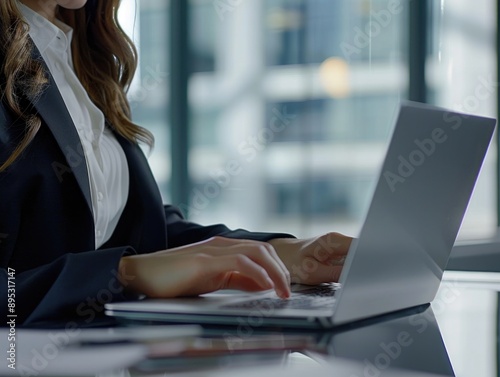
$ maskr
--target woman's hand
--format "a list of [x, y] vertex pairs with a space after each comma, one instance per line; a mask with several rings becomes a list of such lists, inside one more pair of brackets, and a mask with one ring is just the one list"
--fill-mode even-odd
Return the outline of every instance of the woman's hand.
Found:
[[220, 289], [239, 289], [249, 291], [260, 291], [274, 288], [279, 297], [286, 298], [290, 295], [290, 274], [274, 249], [269, 243], [245, 240], [238, 240], [219, 237], [215, 237], [205, 241], [177, 248], [149, 254], [128, 256], [121, 259], [119, 266], [119, 275], [122, 282], [127, 288], [150, 297], [172, 297], [197, 295], [214, 291]]
[[274, 248], [290, 272], [292, 282], [313, 285], [328, 282], [337, 282], [340, 276], [344, 261], [353, 238], [337, 233], [329, 233], [322, 236], [309, 239], [279, 239], [271, 240], [270, 243]]

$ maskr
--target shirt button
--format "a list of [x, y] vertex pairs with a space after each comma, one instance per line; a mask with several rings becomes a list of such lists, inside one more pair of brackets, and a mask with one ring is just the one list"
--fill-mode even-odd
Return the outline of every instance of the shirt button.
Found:
[[60, 63], [59, 62], [55, 62], [55, 68], [60, 71], [62, 71], [62, 67]]
[[102, 192], [98, 192], [97, 199], [98, 197], [98, 201], [102, 201], [104, 196], [103, 197], [103, 193]]
[[99, 229], [96, 233], [97, 238], [98, 237], [101, 237], [102, 233]]

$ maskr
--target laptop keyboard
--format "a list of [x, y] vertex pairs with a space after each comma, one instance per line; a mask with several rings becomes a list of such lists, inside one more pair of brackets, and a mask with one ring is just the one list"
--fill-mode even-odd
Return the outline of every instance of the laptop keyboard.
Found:
[[334, 301], [334, 294], [338, 287], [333, 285], [325, 285], [323, 286], [317, 286], [297, 292], [292, 292], [290, 299], [271, 298], [267, 297], [234, 303], [222, 306], [222, 308], [251, 309], [260, 309], [264, 310], [279, 309], [301, 309], [305, 310], [312, 309], [316, 309], [326, 307], [328, 308], [332, 306]]

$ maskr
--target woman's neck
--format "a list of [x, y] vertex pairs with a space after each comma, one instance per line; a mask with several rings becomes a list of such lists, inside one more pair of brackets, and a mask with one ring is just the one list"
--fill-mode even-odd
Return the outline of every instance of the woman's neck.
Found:
[[44, 1], [36, 0], [20, 0], [23, 4], [27, 6], [54, 24], [56, 18], [57, 0], [48, 0]]

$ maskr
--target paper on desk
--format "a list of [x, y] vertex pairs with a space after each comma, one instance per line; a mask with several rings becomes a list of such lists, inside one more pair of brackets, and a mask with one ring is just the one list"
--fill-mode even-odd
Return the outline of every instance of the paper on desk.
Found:
[[89, 329], [82, 330], [78, 335], [73, 338], [70, 344], [85, 342], [100, 343], [106, 343], [122, 341], [132, 341], [149, 343], [170, 340], [192, 338], [202, 335], [202, 327], [197, 325], [168, 325], [166, 326], [142, 326], [124, 327]]
[[[14, 341], [8, 329], [0, 329], [0, 354], [8, 356], [0, 358], [0, 376], [88, 376], [126, 368], [137, 363], [148, 355], [150, 348], [146, 343], [152, 340], [158, 345], [160, 340], [164, 340], [164, 347], [170, 347], [170, 352], [177, 352], [183, 348], [180, 339], [185, 335], [190, 338], [198, 334], [201, 330], [195, 326], [173, 326], [169, 328], [162, 326], [153, 328], [115, 329], [78, 329], [74, 328], [58, 330], [38, 330], [16, 329]], [[108, 342], [131, 341], [135, 343], [120, 344], [107, 343]], [[93, 346], [77, 346], [82, 342], [92, 342]], [[173, 339], [173, 343], [169, 346], [168, 339]], [[136, 343], [137, 340], [145, 343]]]
[[8, 357], [0, 359], [0, 375], [12, 376], [87, 376], [127, 367], [132, 365], [145, 357], [147, 353], [147, 347], [139, 344], [87, 347], [66, 347], [72, 335], [64, 330], [30, 330], [16, 329], [15, 342], [9, 340], [7, 330], [1, 329], [0, 334], [0, 353]]

